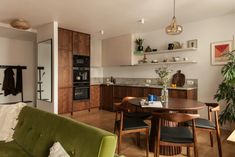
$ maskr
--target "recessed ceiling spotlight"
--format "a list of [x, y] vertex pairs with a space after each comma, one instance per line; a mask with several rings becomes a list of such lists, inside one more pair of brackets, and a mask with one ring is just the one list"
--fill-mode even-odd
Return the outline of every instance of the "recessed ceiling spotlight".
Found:
[[145, 19], [143, 18], [139, 20], [139, 23], [144, 24], [145, 23]]
[[101, 30], [100, 33], [102, 35], [104, 35], [104, 30]]

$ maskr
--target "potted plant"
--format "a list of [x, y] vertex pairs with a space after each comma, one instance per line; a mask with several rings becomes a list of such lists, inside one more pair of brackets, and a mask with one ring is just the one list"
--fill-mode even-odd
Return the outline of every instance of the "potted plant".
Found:
[[225, 101], [227, 106], [226, 107], [220, 114], [219, 117], [219, 121], [221, 125], [226, 123], [227, 121], [231, 123], [231, 122], [235, 122], [235, 53], [234, 55], [235, 50], [233, 50], [233, 51], [227, 54], [229, 58], [229, 62], [222, 68], [221, 73], [223, 76], [223, 80], [219, 87], [215, 96], [215, 99], [218, 101], [224, 100]]
[[138, 40], [137, 38], [135, 42], [137, 46], [137, 51], [143, 51], [144, 47], [143, 49], [143, 43], [144, 39], [140, 38], [138, 38]]

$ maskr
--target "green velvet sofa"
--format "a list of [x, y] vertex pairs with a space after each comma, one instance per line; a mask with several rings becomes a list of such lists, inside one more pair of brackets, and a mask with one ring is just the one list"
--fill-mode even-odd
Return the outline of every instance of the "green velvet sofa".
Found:
[[21, 112], [19, 116], [19, 120], [17, 125], [15, 129], [14, 137], [14, 141], [8, 143], [0, 142], [0, 157], [47, 157], [49, 154], [49, 150], [52, 145], [57, 141], [61, 143], [64, 148], [71, 157], [114, 157], [115, 150], [116, 146], [117, 137], [113, 134], [103, 130], [78, 122], [53, 114], [46, 112], [30, 107], [24, 107]]

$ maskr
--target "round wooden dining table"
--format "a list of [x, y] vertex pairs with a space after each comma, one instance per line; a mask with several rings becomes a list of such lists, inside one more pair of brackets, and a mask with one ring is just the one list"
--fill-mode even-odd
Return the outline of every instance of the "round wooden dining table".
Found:
[[[129, 104], [133, 105], [142, 109], [145, 111], [154, 112], [174, 112], [193, 113], [197, 113], [198, 111], [199, 110], [204, 108], [205, 106], [205, 104], [196, 100], [189, 99], [169, 98], [168, 102], [166, 102], [162, 103], [162, 106], [152, 107], [154, 106], [146, 106], [142, 107], [140, 101], [146, 98], [135, 98], [128, 100]], [[157, 120], [153, 118], [151, 120], [151, 128], [149, 144], [149, 148], [151, 152], [154, 152], [155, 143], [155, 139], [157, 127]], [[180, 154], [181, 152], [181, 147], [167, 146], [160, 146], [160, 154], [162, 155], [166, 155], [170, 156]], [[162, 121], [162, 125], [165, 126], [173, 126], [171, 127], [177, 126], [177, 124], [172, 122], [166, 121]]]

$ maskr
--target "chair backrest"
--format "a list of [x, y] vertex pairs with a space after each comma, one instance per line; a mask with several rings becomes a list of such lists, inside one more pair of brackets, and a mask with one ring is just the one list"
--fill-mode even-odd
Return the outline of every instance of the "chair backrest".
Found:
[[154, 112], [153, 114], [152, 112], [153, 117], [161, 119], [163, 119], [173, 122], [183, 122], [187, 121], [192, 120], [199, 117], [199, 114], [195, 114], [179, 113], [158, 113]]

